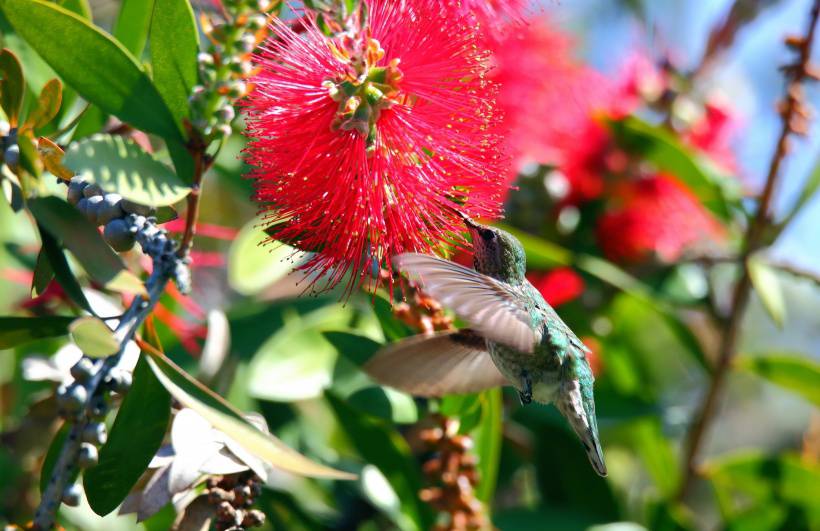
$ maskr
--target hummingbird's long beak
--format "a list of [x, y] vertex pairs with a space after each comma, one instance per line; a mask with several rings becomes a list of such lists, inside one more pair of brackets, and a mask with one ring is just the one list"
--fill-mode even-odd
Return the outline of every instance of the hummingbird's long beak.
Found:
[[474, 221], [468, 216], [459, 211], [457, 211], [458, 215], [461, 217], [465, 224], [469, 229], [474, 230], [480, 228], [480, 225]]

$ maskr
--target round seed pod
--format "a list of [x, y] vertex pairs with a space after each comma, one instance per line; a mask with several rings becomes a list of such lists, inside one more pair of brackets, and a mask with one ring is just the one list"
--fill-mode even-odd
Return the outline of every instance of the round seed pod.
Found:
[[4, 153], [4, 160], [7, 166], [12, 169], [16, 169], [19, 163], [20, 155], [20, 150], [18, 144], [13, 144], [7, 148]]
[[106, 224], [115, 219], [122, 218], [125, 214], [125, 213], [121, 206], [122, 198], [119, 194], [111, 193], [103, 195], [103, 200], [97, 213], [97, 222], [102, 225]]
[[80, 200], [83, 199], [83, 192], [88, 183], [87, 183], [85, 179], [79, 176], [75, 176], [71, 178], [68, 188], [67, 197], [68, 202], [73, 205], [77, 205]]
[[91, 359], [83, 357], [70, 369], [70, 373], [75, 380], [81, 383], [86, 382], [94, 372], [94, 363]]
[[77, 457], [77, 461], [80, 468], [88, 468], [96, 465], [99, 460], [99, 454], [97, 448], [92, 444], [87, 442], [83, 442], [80, 447]]
[[129, 227], [125, 220], [118, 218], [108, 222], [105, 226], [103, 234], [105, 240], [112, 248], [118, 252], [123, 252], [131, 250], [134, 246], [135, 242], [135, 235], [130, 232]]
[[67, 486], [63, 492], [62, 497], [62, 503], [68, 506], [72, 507], [76, 507], [80, 504], [82, 493], [79, 484], [72, 484]]
[[105, 424], [101, 422], [91, 422], [85, 426], [82, 435], [82, 439], [83, 441], [97, 446], [105, 444], [107, 440], [107, 433]]
[[83, 193], [84, 197], [88, 198], [96, 196], [99, 196], [103, 194], [101, 187], [95, 183], [90, 183], [84, 188]]
[[62, 413], [68, 417], [72, 417], [82, 412], [88, 399], [88, 391], [82, 384], [74, 383], [67, 387], [62, 386], [58, 389], [56, 398], [58, 408]]
[[144, 216], [148, 216], [154, 213], [154, 209], [152, 207], [136, 203], [126, 199], [121, 200], [121, 207], [126, 213], [140, 215]]
[[109, 405], [104, 395], [96, 395], [92, 398], [91, 405], [91, 411], [90, 411], [92, 419], [101, 420], [105, 418], [109, 411]]
[[[103, 200], [103, 196], [99, 195], [96, 195], [86, 198], [87, 202], [87, 206], [85, 212], [86, 217], [91, 223], [95, 225], [99, 225], [98, 218], [102, 204]], [[86, 190], [89, 188], [87, 186]]]
[[130, 372], [118, 368], [114, 368], [110, 372], [108, 377], [105, 382], [111, 391], [119, 394], [123, 394], [127, 393], [131, 386], [132, 382], [132, 376]]

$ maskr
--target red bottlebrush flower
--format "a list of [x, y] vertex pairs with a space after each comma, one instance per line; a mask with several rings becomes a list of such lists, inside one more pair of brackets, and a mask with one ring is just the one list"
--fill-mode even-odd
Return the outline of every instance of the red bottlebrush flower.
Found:
[[605, 255], [612, 260], [624, 263], [636, 263], [655, 257], [664, 262], [672, 262], [681, 257], [683, 253], [694, 246], [722, 240], [725, 235], [724, 230], [691, 192], [674, 178], [666, 175], [656, 176], [622, 183], [613, 193], [613, 203], [618, 203], [598, 219], [597, 231], [598, 242]]
[[506, 187], [502, 177], [507, 159], [501, 154], [500, 138], [494, 132], [499, 121], [494, 102], [496, 87], [486, 79], [488, 54], [476, 46], [476, 35], [468, 17], [455, 15], [455, 3], [438, 0], [365, 0], [368, 13], [366, 25], [354, 16], [347, 32], [330, 40], [317, 27], [313, 15], [307, 14], [304, 31], [298, 35], [280, 21], [272, 21], [272, 35], [256, 58], [261, 69], [251, 82], [256, 86], [246, 104], [250, 141], [247, 153], [257, 184], [256, 199], [268, 206], [273, 238], [316, 254], [301, 268], [316, 276], [328, 272], [328, 286], [336, 285], [349, 271], [362, 278], [380, 266], [390, 269], [390, 256], [407, 251], [433, 252], [439, 244], [456, 240], [464, 225], [453, 207], [472, 217], [498, 217]]
[[[517, 164], [516, 171], [525, 161], [560, 166], [572, 185], [574, 180], [584, 181], [588, 177], [580, 174], [577, 180], [566, 163], [578, 164], [581, 159], [598, 159], [599, 146], [609, 141], [604, 127], [594, 122], [596, 112], [608, 108], [615, 87], [600, 73], [579, 63], [572, 55], [572, 42], [568, 36], [556, 30], [547, 19], [541, 19], [520, 30], [508, 33], [505, 38], [494, 44], [494, 59], [497, 67], [493, 70], [493, 78], [501, 85], [499, 101], [503, 110], [509, 148]], [[600, 172], [578, 167], [579, 172], [595, 173], [594, 179], [601, 180]], [[580, 149], [585, 153], [574, 153]]]
[[555, 307], [573, 300], [580, 296], [584, 292], [585, 285], [581, 276], [568, 267], [561, 267], [545, 272], [532, 272], [527, 275], [528, 278], [533, 285], [542, 295], [549, 304]]
[[491, 40], [502, 38], [507, 30], [518, 29], [524, 23], [524, 13], [529, 3], [529, 0], [460, 0], [457, 5], [461, 5], [461, 12], [474, 15], [484, 36]]

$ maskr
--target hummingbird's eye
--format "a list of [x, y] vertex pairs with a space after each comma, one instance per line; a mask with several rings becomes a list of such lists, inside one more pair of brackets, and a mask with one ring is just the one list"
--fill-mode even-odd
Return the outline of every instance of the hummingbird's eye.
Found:
[[490, 229], [483, 229], [485, 230], [481, 230], [480, 234], [483, 239], [489, 241], [493, 240], [496, 236], [494, 231]]

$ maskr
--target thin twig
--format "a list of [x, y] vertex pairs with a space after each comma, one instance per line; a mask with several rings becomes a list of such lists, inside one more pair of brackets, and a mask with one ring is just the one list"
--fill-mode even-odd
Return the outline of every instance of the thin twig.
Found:
[[797, 64], [785, 70], [790, 77], [781, 112], [783, 124], [771, 162], [756, 214], [747, 230], [744, 249], [741, 255], [742, 273], [734, 289], [730, 314], [721, 339], [719, 357], [710, 381], [710, 385], [688, 434], [685, 449], [683, 476], [677, 496], [679, 502], [687, 495], [697, 471], [697, 461], [706, 431], [715, 414], [731, 362], [735, 354], [740, 335], [741, 322], [749, 301], [752, 285], [747, 263], [750, 256], [766, 245], [766, 232], [771, 223], [770, 207], [779, 177], [782, 162], [788, 152], [789, 139], [792, 134], [801, 131], [796, 120], [804, 111], [800, 90], [802, 82], [811, 78], [809, 62], [820, 8], [820, 0], [813, 3], [806, 34], [797, 44], [790, 43], [799, 53]]
[[148, 300], [138, 296], [126, 311], [115, 332], [120, 342], [119, 351], [114, 355], [97, 362], [96, 371], [85, 385], [88, 391], [88, 396], [81, 419], [74, 423], [65, 441], [33, 520], [33, 529], [38, 530], [47, 530], [53, 528], [64, 491], [68, 485], [77, 466], [77, 458], [81, 445], [83, 432], [90, 421], [94, 397], [98, 394], [105, 379], [120, 363], [127, 345], [143, 322], [150, 313], [162, 294], [168, 281], [173, 277], [173, 270], [169, 268], [157, 268], [147, 282], [146, 287], [149, 295]]

